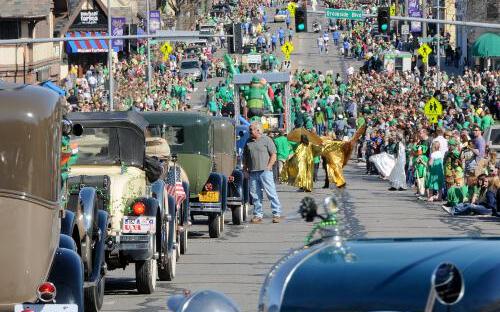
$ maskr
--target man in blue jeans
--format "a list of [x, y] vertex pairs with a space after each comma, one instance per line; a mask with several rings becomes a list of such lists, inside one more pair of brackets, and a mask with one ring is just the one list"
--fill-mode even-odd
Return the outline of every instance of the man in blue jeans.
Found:
[[262, 207], [263, 194], [262, 189], [266, 192], [267, 196], [271, 203], [273, 218], [272, 223], [280, 223], [281, 205], [276, 190], [273, 177], [273, 166], [277, 158], [277, 153], [275, 145], [271, 138], [263, 134], [262, 125], [260, 122], [253, 122], [249, 128], [251, 138], [247, 143], [244, 150], [244, 171], [246, 176], [249, 176], [250, 194], [252, 198], [254, 207], [253, 217], [250, 222], [256, 224], [262, 223], [263, 214]]

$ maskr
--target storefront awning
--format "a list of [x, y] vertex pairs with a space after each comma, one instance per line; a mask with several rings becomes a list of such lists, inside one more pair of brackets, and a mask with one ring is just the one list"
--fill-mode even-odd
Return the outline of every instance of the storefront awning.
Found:
[[[72, 40], [67, 42], [67, 53], [91, 53], [108, 52], [108, 47], [107, 40], [102, 39], [102, 40], [87, 39], [85, 40]], [[105, 36], [108, 34], [105, 32], [82, 32], [75, 31], [66, 33], [66, 37], [75, 38], [98, 37]]]
[[500, 57], [500, 35], [496, 33], [484, 33], [478, 37], [474, 43], [472, 47], [472, 52], [473, 56], [490, 58], [491, 57]]

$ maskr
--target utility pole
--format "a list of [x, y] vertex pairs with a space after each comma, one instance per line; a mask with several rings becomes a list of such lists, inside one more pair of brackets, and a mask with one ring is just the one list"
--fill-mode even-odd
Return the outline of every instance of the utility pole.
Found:
[[[112, 40], [108, 38], [108, 69], [109, 75], [108, 73], [109, 85], [109, 103], [108, 101], [110, 111], [113, 111], [114, 107], [113, 98], [113, 71], [112, 67], [113, 63], [112, 56], [113, 49], [112, 48]], [[111, 10], [111, 0], [107, 0], [108, 12], [108, 35], [110, 36], [112, 35]]]
[[[150, 38], [148, 38], [147, 41], [147, 75], [148, 75], [147, 80], [148, 94], [148, 98], [151, 94], [151, 76], [152, 78], [151, 71], [151, 66], [150, 45]], [[150, 33], [150, 4], [149, 0], [146, 0], [147, 10], [147, 34], [149, 37]]]
[[[438, 86], [440, 86], [440, 59], [441, 55], [440, 50], [440, 36], [441, 38], [440, 31], [440, 25], [439, 22], [436, 26], [437, 32], [437, 64], [438, 74], [437, 78]], [[436, 0], [437, 2], [437, 18], [439, 21], [440, 17], [440, 1], [442, 0]]]
[[[427, 0], [422, 0], [422, 8], [423, 18], [426, 19], [428, 18], [427, 11]], [[427, 37], [427, 24], [428, 23], [424, 22], [422, 24], [422, 35], [424, 38]]]

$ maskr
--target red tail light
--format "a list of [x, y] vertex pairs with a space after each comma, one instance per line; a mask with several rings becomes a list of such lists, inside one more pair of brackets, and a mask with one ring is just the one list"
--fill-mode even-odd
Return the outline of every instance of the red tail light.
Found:
[[213, 190], [213, 186], [212, 183], [206, 183], [204, 187], [205, 191], [211, 191]]
[[136, 202], [135, 204], [134, 202], [132, 209], [134, 214], [137, 216], [143, 215], [145, 212], [145, 208], [146, 210], [145, 204], [142, 202]]
[[45, 302], [51, 302], [55, 299], [56, 295], [56, 288], [54, 284], [49, 282], [44, 282], [38, 287], [37, 292], [37, 296], [40, 301]]

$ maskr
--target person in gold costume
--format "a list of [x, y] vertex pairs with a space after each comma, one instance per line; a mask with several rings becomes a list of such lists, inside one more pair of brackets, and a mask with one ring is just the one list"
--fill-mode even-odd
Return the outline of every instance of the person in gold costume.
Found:
[[281, 181], [297, 187], [302, 191], [311, 192], [313, 188], [314, 160], [313, 162], [314, 155], [320, 153], [321, 148], [310, 143], [307, 135], [302, 134], [300, 138], [300, 143], [297, 147], [292, 157], [288, 160], [286, 162], [284, 166], [280, 177]]
[[[300, 144], [297, 148], [293, 157], [286, 162], [281, 175], [281, 180], [309, 192], [313, 190], [313, 174], [314, 168], [313, 159], [314, 155], [320, 154], [326, 163], [327, 173], [327, 182], [334, 182], [338, 188], [345, 187], [346, 181], [343, 173], [343, 169], [347, 163], [356, 144], [359, 138], [365, 131], [367, 127], [362, 127], [356, 131], [350, 141], [343, 141], [337, 140], [333, 137], [318, 137], [315, 133], [300, 134]], [[296, 141], [298, 132], [304, 133], [302, 129], [292, 131], [288, 136], [289, 140]], [[309, 138], [316, 144], [311, 144]]]

